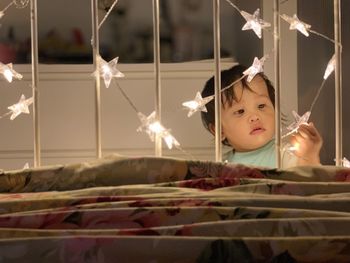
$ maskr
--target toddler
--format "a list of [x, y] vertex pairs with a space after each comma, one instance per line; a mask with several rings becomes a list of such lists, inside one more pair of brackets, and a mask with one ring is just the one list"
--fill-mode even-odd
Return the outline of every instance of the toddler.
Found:
[[[274, 88], [269, 80], [263, 73], [259, 73], [249, 82], [244, 78], [231, 87], [222, 92], [221, 109], [222, 143], [233, 148], [222, 157], [225, 161], [255, 166], [272, 167], [276, 167], [274, 132], [275, 134]], [[282, 161], [282, 167], [285, 168], [297, 165], [320, 165], [319, 153], [322, 146], [322, 138], [314, 125], [311, 123], [301, 125], [296, 133], [289, 137], [289, 144], [294, 145], [295, 150], [292, 154], [284, 147], [287, 142], [283, 142]], [[243, 76], [243, 73], [247, 68], [241, 65], [236, 65], [229, 69], [221, 72], [221, 88], [224, 89]], [[213, 134], [215, 134], [215, 114], [214, 99], [206, 104], [207, 112], [201, 112], [202, 122], [206, 129]], [[202, 98], [214, 95], [214, 76], [206, 82], [202, 94]]]

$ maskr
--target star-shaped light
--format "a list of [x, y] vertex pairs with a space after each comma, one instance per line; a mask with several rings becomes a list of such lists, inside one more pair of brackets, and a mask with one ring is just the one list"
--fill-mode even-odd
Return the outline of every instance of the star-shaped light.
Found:
[[21, 80], [23, 76], [14, 70], [13, 67], [12, 63], [6, 64], [6, 65], [0, 62], [0, 73], [4, 75], [4, 76], [8, 82], [12, 82], [13, 78]]
[[285, 14], [281, 15], [281, 19], [282, 18], [290, 24], [289, 30], [297, 30], [306, 36], [309, 36], [309, 34], [307, 30], [311, 28], [311, 25], [305, 23], [299, 20], [299, 19], [295, 13], [293, 16], [294, 17], [291, 17], [287, 15], [286, 16]]
[[147, 116], [140, 112], [137, 113], [139, 118], [141, 122], [141, 126], [138, 127], [137, 130], [139, 132], [145, 131], [146, 132], [150, 135], [152, 141], [154, 139], [151, 135], [150, 125], [156, 122], [157, 121], [155, 117], [155, 111], [154, 111], [148, 116]]
[[350, 168], [350, 161], [346, 158], [344, 157], [342, 160], [343, 167], [345, 167]]
[[302, 123], [303, 124], [308, 123], [309, 118], [312, 112], [308, 111], [301, 116], [297, 115], [299, 114], [293, 110], [292, 113], [295, 120], [295, 121], [288, 126], [287, 129], [291, 131], [296, 131]]
[[29, 114], [30, 112], [28, 107], [33, 103], [33, 97], [26, 99], [24, 95], [22, 94], [20, 99], [18, 103], [14, 104], [13, 105], [8, 107], [9, 110], [11, 110], [12, 114], [10, 118], [12, 120], [13, 120], [19, 115], [22, 113], [24, 113]]
[[335, 53], [330, 60], [327, 65], [327, 67], [325, 71], [324, 76], [323, 78], [326, 79], [328, 78], [330, 74], [334, 71], [335, 67], [336, 60]]
[[179, 146], [180, 148], [180, 143], [176, 140], [174, 136], [171, 135], [169, 130], [164, 131], [162, 137], [170, 150], [171, 149], [173, 148], [173, 145], [178, 148]]
[[125, 75], [117, 69], [118, 57], [115, 58], [108, 62], [107, 62], [101, 58], [99, 55], [98, 60], [98, 74], [102, 77], [103, 77], [106, 88], [108, 88], [110, 84], [113, 77], [120, 78], [120, 77], [124, 77]]
[[243, 73], [243, 75], [248, 76], [247, 81], [250, 82], [255, 76], [257, 74], [261, 72], [263, 72], [263, 65], [266, 59], [266, 57], [265, 56], [260, 59], [260, 61], [256, 56], [254, 59], [252, 66], [251, 66], [246, 70]]
[[214, 97], [214, 95], [203, 98], [202, 97], [200, 92], [197, 92], [194, 100], [183, 102], [185, 103], [182, 103], [183, 106], [188, 108], [189, 110], [187, 117], [191, 117], [196, 111], [200, 110], [204, 112], [207, 112], [207, 108], [205, 106], [207, 103], [211, 101]]
[[261, 38], [261, 30], [264, 28], [269, 27], [272, 25], [270, 23], [263, 21], [265, 20], [260, 19], [260, 9], [258, 8], [254, 13], [253, 15], [250, 14], [244, 11], [239, 12], [241, 13], [241, 14], [245, 19], [247, 21], [242, 28], [242, 30], [253, 30], [258, 37]]
[[149, 116], [147, 116], [140, 112], [139, 111], [138, 116], [141, 122], [141, 126], [137, 129], [138, 132], [145, 131], [149, 136], [152, 142], [153, 140], [154, 142], [156, 134], [158, 134], [164, 140], [167, 145], [169, 149], [172, 149], [173, 145], [175, 145], [175, 147], [179, 147], [180, 145], [178, 141], [170, 134], [170, 130], [165, 128], [157, 119], [156, 121], [156, 114], [154, 110]]
[[16, 6], [16, 8], [24, 8], [28, 5], [29, 1], [30, 0], [14, 0], [13, 2]]

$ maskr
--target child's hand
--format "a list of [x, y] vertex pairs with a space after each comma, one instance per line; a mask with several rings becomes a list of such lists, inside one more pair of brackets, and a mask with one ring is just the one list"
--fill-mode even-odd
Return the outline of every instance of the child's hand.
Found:
[[298, 161], [298, 165], [316, 165], [320, 164], [320, 159], [319, 154], [323, 143], [323, 139], [313, 124], [312, 122], [308, 124], [301, 124], [298, 129], [297, 133], [292, 136], [291, 140], [291, 144], [295, 146], [296, 150], [295, 149], [295, 154], [299, 157]]

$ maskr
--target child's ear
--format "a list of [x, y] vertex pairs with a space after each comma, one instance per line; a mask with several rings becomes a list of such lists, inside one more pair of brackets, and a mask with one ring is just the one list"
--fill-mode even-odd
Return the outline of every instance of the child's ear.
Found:
[[211, 123], [209, 123], [209, 127], [208, 125], [210, 132], [213, 133], [211, 134], [215, 136], [215, 125], [214, 125]]
[[[215, 137], [215, 125], [214, 125], [210, 123], [209, 125], [209, 129], [213, 136], [214, 135]], [[223, 141], [227, 138], [226, 137], [224, 133], [222, 129], [221, 134], [221, 141]]]

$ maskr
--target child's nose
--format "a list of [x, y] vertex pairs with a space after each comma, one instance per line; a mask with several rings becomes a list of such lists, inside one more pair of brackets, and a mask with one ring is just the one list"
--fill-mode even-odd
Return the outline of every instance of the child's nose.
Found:
[[249, 122], [254, 122], [259, 120], [259, 116], [256, 114], [251, 114], [249, 118]]

